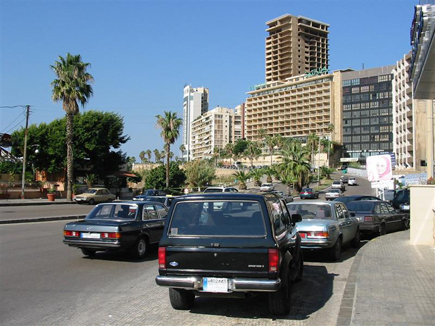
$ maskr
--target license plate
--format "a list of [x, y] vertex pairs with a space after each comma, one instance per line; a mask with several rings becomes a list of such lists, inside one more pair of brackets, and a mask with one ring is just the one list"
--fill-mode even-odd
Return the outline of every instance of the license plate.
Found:
[[81, 233], [81, 237], [83, 238], [92, 239], [100, 239], [100, 234], [98, 233]]
[[228, 293], [228, 279], [224, 278], [203, 278], [203, 291], [207, 292], [220, 293]]

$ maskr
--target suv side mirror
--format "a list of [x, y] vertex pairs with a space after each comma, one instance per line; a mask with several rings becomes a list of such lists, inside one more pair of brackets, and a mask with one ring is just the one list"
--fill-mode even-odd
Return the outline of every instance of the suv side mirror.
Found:
[[292, 221], [293, 223], [297, 223], [302, 221], [302, 216], [299, 214], [292, 214]]

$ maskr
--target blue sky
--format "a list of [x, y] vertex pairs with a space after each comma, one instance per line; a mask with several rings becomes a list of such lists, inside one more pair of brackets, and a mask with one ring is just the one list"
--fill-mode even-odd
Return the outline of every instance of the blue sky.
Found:
[[[185, 84], [208, 87], [210, 92], [210, 110], [218, 105], [233, 108], [246, 100], [250, 86], [264, 82], [266, 22], [284, 14], [301, 15], [330, 24], [330, 70], [350, 68], [357, 69], [393, 65], [411, 49], [409, 33], [415, 5], [419, 0], [291, 0], [285, 1], [229, 0], [166, 1], [162, 0], [91, 1], [77, 0], [38, 1], [2, 0], [0, 4], [0, 106], [31, 105], [30, 123], [49, 122], [64, 115], [62, 104], [52, 102], [50, 83], [55, 77], [50, 67], [60, 55], [65, 56], [67, 52], [81, 55], [84, 62], [92, 63], [89, 71], [95, 78], [93, 85], [94, 95], [84, 109], [116, 112], [124, 117], [125, 131], [132, 139], [121, 148], [130, 156], [138, 157], [141, 150], [164, 148], [154, 117], [166, 111], [174, 111], [182, 118], [183, 88]], [[0, 109], [0, 132], [11, 132], [24, 126], [23, 109]], [[174, 151], [177, 155], [180, 141], [176, 141]]]

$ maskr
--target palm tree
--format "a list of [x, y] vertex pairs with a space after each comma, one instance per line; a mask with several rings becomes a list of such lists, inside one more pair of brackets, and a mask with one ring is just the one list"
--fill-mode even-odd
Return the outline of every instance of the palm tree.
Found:
[[232, 143], [227, 143], [225, 146], [224, 151], [225, 149], [226, 156], [230, 158], [230, 164], [232, 164], [231, 160], [234, 154], [234, 144]]
[[273, 179], [272, 178], [275, 173], [275, 172], [272, 166], [268, 167], [267, 166], [262, 169], [264, 173], [267, 177], [267, 183], [272, 183], [273, 181]]
[[309, 151], [305, 148], [303, 148], [299, 142], [292, 142], [292, 144], [287, 146], [282, 152], [282, 162], [280, 165], [280, 175], [291, 175], [294, 179], [296, 183], [298, 191], [306, 184], [310, 171], [309, 155]]
[[67, 200], [72, 201], [72, 188], [74, 179], [73, 174], [73, 123], [74, 115], [79, 114], [79, 101], [83, 108], [93, 93], [93, 88], [87, 83], [93, 81], [93, 76], [86, 71], [90, 64], [82, 62], [81, 56], [67, 53], [66, 59], [59, 55], [59, 61], [55, 61], [55, 64], [50, 66], [57, 77], [51, 84], [53, 88], [52, 93], [52, 99], [55, 101], [62, 101], [63, 108], [66, 113], [67, 126], [66, 131], [67, 155]]
[[160, 150], [156, 149], [153, 150], [153, 151], [155, 158], [155, 163], [160, 163], [161, 158], [161, 154]]
[[158, 115], [156, 116], [157, 120], [157, 124], [162, 130], [160, 135], [163, 139], [165, 143], [166, 159], [166, 188], [169, 188], [169, 181], [170, 145], [173, 144], [179, 135], [179, 129], [182, 124], [182, 119], [177, 117], [177, 114], [174, 112], [168, 112], [164, 111], [164, 116]]
[[151, 162], [152, 151], [149, 149], [144, 153], [146, 154], [148, 158], [148, 162]]
[[253, 160], [257, 159], [261, 154], [261, 149], [259, 143], [254, 141], [248, 141], [248, 144], [244, 152], [242, 153], [250, 160], [251, 166], [252, 167], [253, 165]]
[[145, 163], [145, 151], [141, 151], [139, 155], [140, 160], [141, 158], [141, 163]]
[[179, 149], [181, 153], [181, 156], [183, 159], [184, 153], [186, 150], [186, 148], [184, 144], [183, 144], [181, 145], [180, 145]]
[[237, 171], [232, 175], [238, 180], [239, 184], [239, 190], [246, 190], [247, 188], [246, 183], [249, 178], [249, 174], [248, 174], [243, 171]]
[[266, 134], [265, 140], [264, 142], [267, 147], [269, 151], [270, 157], [270, 166], [272, 166], [273, 152], [274, 148], [277, 144], [277, 139], [275, 136], [267, 135]]
[[254, 169], [249, 173], [249, 177], [252, 177], [254, 180], [254, 185], [257, 186], [261, 186], [261, 179], [264, 175], [264, 171], [261, 169]]

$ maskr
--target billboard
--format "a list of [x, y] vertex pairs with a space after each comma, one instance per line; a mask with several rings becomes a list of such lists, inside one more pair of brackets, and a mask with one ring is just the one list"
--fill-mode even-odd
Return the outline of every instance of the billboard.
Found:
[[378, 155], [376, 156], [370, 156], [366, 158], [367, 177], [369, 181], [374, 182], [391, 180], [392, 176], [392, 172], [391, 155]]

